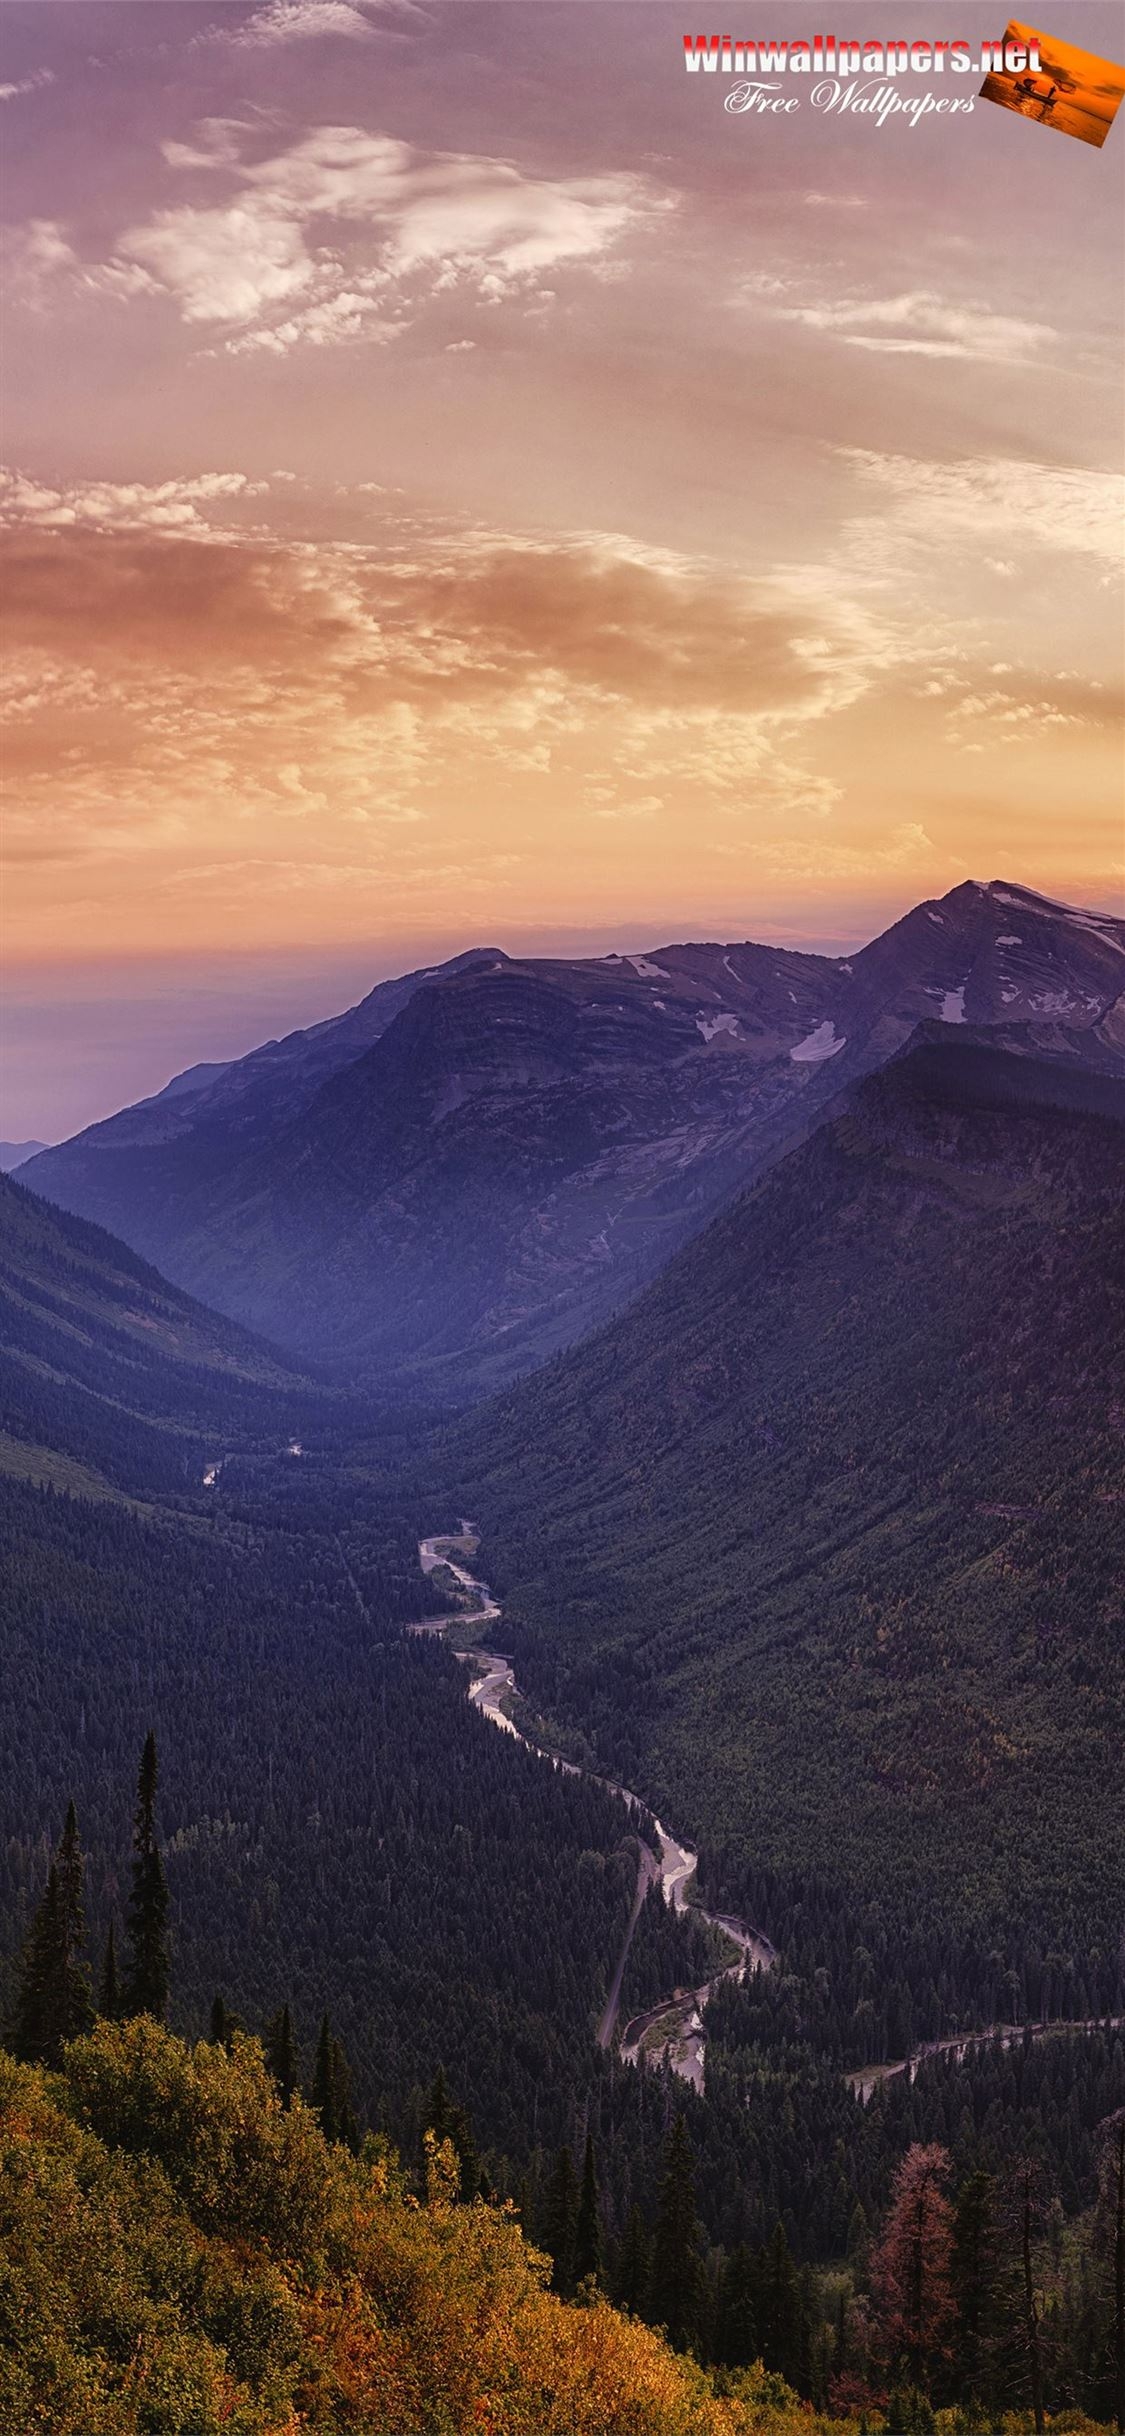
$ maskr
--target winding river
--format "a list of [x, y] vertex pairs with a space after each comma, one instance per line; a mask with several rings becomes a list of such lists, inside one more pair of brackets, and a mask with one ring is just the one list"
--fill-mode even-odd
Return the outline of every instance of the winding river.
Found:
[[[638, 1850], [638, 1874], [632, 1910], [597, 2033], [598, 2044], [608, 2048], [617, 2034], [621, 2059], [633, 2063], [667, 2061], [673, 2071], [703, 2092], [706, 2055], [705, 2007], [717, 1987], [728, 1979], [741, 1980], [748, 1971], [773, 1968], [777, 1950], [763, 1934], [735, 1916], [710, 1912], [691, 1895], [699, 1861], [695, 1849], [673, 1837], [638, 1794], [630, 1789], [549, 1752], [519, 1729], [507, 1707], [519, 1691], [510, 1657], [477, 1644], [455, 1654], [476, 1671], [467, 1696], [493, 1724], [569, 1775], [583, 1775], [619, 1800], [628, 1811]], [[669, 1908], [709, 1925], [725, 1939], [731, 1955], [704, 1984], [673, 1989], [659, 2004], [629, 2019], [618, 2032], [621, 1987], [634, 1929], [650, 1890], [658, 1884]], [[466, 1561], [475, 1553], [476, 1536], [472, 1525], [463, 1521], [460, 1535], [436, 1534], [419, 1542], [420, 1565], [426, 1574], [443, 1567], [476, 1605], [409, 1627], [415, 1635], [444, 1634], [453, 1624], [483, 1626], [499, 1620], [502, 1611], [488, 1586], [471, 1572]]]
[[[700, 2092], [704, 2086], [706, 2055], [705, 2006], [719, 1984], [777, 1965], [778, 1953], [769, 1939], [738, 1917], [710, 1912], [692, 1895], [699, 1857], [692, 1847], [674, 1838], [636, 1792], [546, 1750], [520, 1729], [505, 1705], [519, 1694], [512, 1661], [506, 1654], [477, 1645], [455, 1653], [475, 1671], [467, 1696], [493, 1724], [566, 1773], [585, 1776], [621, 1802], [629, 1814], [638, 1852], [637, 1882], [630, 1917], [596, 2036], [604, 2048], [616, 2039], [623, 2061], [664, 2063]], [[622, 1982], [635, 1925], [650, 1891], [658, 1884], [668, 1906], [708, 1925], [725, 1937], [731, 1957], [698, 1987], [677, 1987], [656, 2005], [618, 2025]], [[1125, 2016], [1076, 2020], [1058, 2019], [964, 2031], [926, 2042], [907, 2056], [845, 2072], [844, 2077], [863, 2105], [881, 2083], [908, 2073], [911, 2080], [927, 2058], [950, 2054], [959, 2061], [996, 2038], [1008, 2047], [1025, 2037], [1125, 2027]], [[460, 1535], [436, 1535], [419, 1542], [419, 1556], [424, 1573], [444, 1567], [475, 1605], [408, 1627], [415, 1634], [444, 1634], [453, 1624], [480, 1626], [499, 1620], [502, 1610], [487, 1585], [468, 1569], [477, 1544], [474, 1526], [463, 1520]]]

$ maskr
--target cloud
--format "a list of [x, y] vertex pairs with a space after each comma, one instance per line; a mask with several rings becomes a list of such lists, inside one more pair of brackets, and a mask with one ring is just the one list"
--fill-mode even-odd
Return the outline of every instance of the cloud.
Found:
[[760, 841], [755, 848], [755, 862], [772, 876], [812, 883], [866, 878], [876, 870], [932, 869], [939, 859], [938, 850], [920, 822], [907, 822], [854, 846], [835, 843], [821, 833], [812, 840], [792, 837]]
[[541, 275], [568, 267], [603, 270], [628, 231], [670, 203], [640, 178], [620, 172], [566, 179], [531, 178], [508, 161], [483, 156], [427, 153], [396, 139], [346, 127], [319, 126], [287, 150], [256, 163], [238, 158], [243, 132], [231, 120], [204, 121], [198, 145], [165, 147], [170, 167], [209, 171], [237, 189], [218, 203], [171, 205], [123, 231], [108, 270], [139, 271], [173, 298], [186, 322], [224, 330], [233, 346], [262, 345], [278, 353], [303, 340], [317, 343], [374, 334], [383, 315], [394, 326], [433, 295], [464, 286], [489, 305], [519, 294], [539, 299]]
[[949, 304], [932, 291], [914, 291], [887, 298], [851, 298], [775, 307], [779, 317], [840, 339], [844, 344], [871, 352], [908, 354], [1001, 363], [1026, 363], [1058, 335], [1050, 325], [995, 313], [988, 306]]
[[60, 223], [54, 219], [38, 217], [21, 224], [12, 224], [2, 233], [4, 282], [9, 295], [39, 307], [47, 300], [60, 279], [75, 277], [81, 273], [81, 265]]
[[762, 589], [668, 555], [635, 557], [608, 537], [545, 541], [490, 533], [421, 548], [413, 556], [329, 545], [282, 545], [209, 527], [201, 511], [252, 491], [242, 475], [211, 475], [158, 486], [96, 484], [64, 494], [15, 475], [8, 478], [8, 569], [12, 618], [34, 637], [82, 631], [91, 647], [145, 659], [171, 650], [228, 667], [232, 650], [247, 666], [270, 667], [290, 681], [295, 661], [312, 688], [333, 680], [354, 704], [412, 704], [506, 702], [510, 718], [564, 729], [592, 707], [644, 717], [649, 730], [676, 718], [815, 715], [831, 694], [840, 670], [828, 636], [814, 654], [800, 613]]
[[237, 50], [264, 50], [315, 39], [340, 38], [364, 41], [374, 32], [373, 17], [376, 11], [390, 15], [415, 15], [411, 0], [365, 0], [365, 5], [354, 5], [352, 0], [269, 0], [233, 27], [220, 26], [209, 30], [203, 39], [218, 42]]
[[15, 82], [0, 83], [0, 103], [8, 102], [53, 84], [56, 80], [55, 71], [47, 67], [42, 67], [24, 78]]
[[881, 492], [894, 514], [892, 550], [906, 537], [931, 542], [984, 543], [997, 536], [1026, 550], [1101, 557], [1118, 569], [1125, 483], [1116, 472], [1000, 457], [968, 458], [939, 462], [851, 448], [838, 452]]
[[241, 476], [208, 475], [156, 486], [92, 484], [66, 493], [18, 476], [8, 485], [9, 525], [0, 538], [8, 611], [14, 846], [28, 860], [117, 856], [131, 835], [147, 855], [172, 854], [175, 835], [227, 857], [244, 826], [309, 823], [344, 848], [358, 825], [377, 842], [393, 829], [401, 856], [428, 820], [457, 829], [459, 807], [505, 804], [517, 839], [541, 807], [607, 824], [681, 820], [692, 811], [827, 810], [835, 790], [794, 763], [794, 740], [866, 682], [854, 637], [822, 610], [721, 569], [609, 535], [544, 536], [481, 531], [436, 537], [400, 525], [378, 546], [286, 543], [217, 522], [250, 489]]
[[994, 663], [986, 670], [976, 670], [956, 691], [947, 711], [947, 731], [954, 743], [969, 751], [980, 751], [985, 743], [991, 746], [1043, 745], [1075, 730], [1104, 731], [1118, 737], [1125, 712], [1125, 699], [1120, 686], [1106, 686], [1062, 670], [1054, 675], [1029, 669], [1014, 669], [1004, 663]]
[[269, 486], [253, 482], [243, 473], [212, 473], [153, 485], [98, 482], [58, 489], [34, 481], [14, 469], [0, 468], [0, 522], [30, 525], [48, 530], [82, 526], [101, 528], [148, 528], [160, 531], [191, 531], [206, 534], [213, 529], [200, 511], [220, 501], [257, 495]]
[[244, 322], [307, 288], [315, 273], [298, 224], [257, 204], [236, 204], [225, 210], [183, 209], [160, 212], [148, 225], [127, 231], [121, 242], [125, 259], [141, 264], [175, 299], [188, 323]]

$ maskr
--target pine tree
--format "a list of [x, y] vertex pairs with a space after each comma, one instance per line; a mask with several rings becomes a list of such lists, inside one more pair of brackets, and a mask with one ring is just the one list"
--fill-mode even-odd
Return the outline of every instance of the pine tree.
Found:
[[264, 2042], [267, 2065], [278, 2088], [282, 2109], [288, 2112], [299, 2083], [298, 2062], [289, 2006], [285, 2004], [268, 2025]]
[[334, 2045], [329, 2017], [326, 2011], [322, 2017], [318, 2036], [311, 2093], [312, 2103], [318, 2112], [322, 2133], [328, 2142], [336, 2142], [340, 2137], [334, 2064]]
[[97, 2011], [102, 2018], [112, 2021], [118, 2017], [121, 1999], [117, 1966], [114, 1921], [111, 1916], [107, 1934], [99, 1988]]
[[227, 2013], [222, 1995], [218, 1993], [214, 1997], [211, 2009], [209, 2032], [209, 2043], [229, 2048], [229, 2037]]
[[133, 1881], [128, 1918], [130, 1949], [122, 2010], [128, 2018], [145, 2013], [162, 2022], [167, 2011], [169, 1968], [167, 1941], [168, 1891], [155, 1829], [157, 1762], [155, 1735], [150, 1731], [145, 1742], [139, 1774], [134, 1831]]
[[647, 2301], [651, 2264], [651, 2248], [641, 2209], [634, 2203], [630, 2210], [618, 2248], [614, 2284], [614, 2298], [617, 2306], [633, 2315], [642, 2315]]
[[1022, 2342], [1036, 2435], [1044, 2436], [1045, 2420], [1042, 2314], [1036, 2267], [1036, 2242], [1042, 2227], [1043, 2200], [1037, 2170], [1032, 2160], [1026, 2158], [1018, 2168], [1017, 2184], [1018, 2230], [1021, 2274], [1021, 2314]]
[[575, 2284], [600, 2277], [602, 2264], [602, 2248], [599, 2193], [593, 2140], [588, 2132], [585, 2144], [583, 2171], [575, 2228], [573, 2270]]
[[756, 2302], [756, 2278], [751, 2254], [746, 2244], [739, 2244], [725, 2261], [720, 2280], [716, 2337], [716, 2357], [723, 2365], [735, 2367], [751, 2364], [759, 2355]]
[[311, 2101], [319, 2113], [321, 2129], [327, 2141], [348, 2145], [355, 2152], [359, 2146], [358, 2126], [351, 2102], [350, 2072], [342, 2043], [332, 2033], [328, 2012], [322, 2016], [315, 2057]]
[[896, 2175], [888, 2219], [871, 2267], [884, 2341], [892, 2359], [902, 2359], [916, 2377], [943, 2348], [953, 2323], [954, 2305], [950, 2279], [953, 2231], [952, 2212], [946, 2190], [950, 2160], [944, 2147], [916, 2144], [909, 2149]]
[[694, 2186], [694, 2164], [684, 2116], [677, 2115], [668, 2143], [654, 2231], [647, 2312], [653, 2324], [664, 2327], [673, 2346], [686, 2350], [699, 2337], [702, 2308], [702, 2280]]
[[360, 2144], [359, 2127], [352, 2103], [350, 2070], [344, 2045], [337, 2037], [332, 2038], [332, 2068], [335, 2092], [335, 2106], [339, 2140], [355, 2154], [359, 2151]]
[[846, 2244], [846, 2256], [850, 2266], [861, 2273], [866, 2267], [869, 2249], [869, 2230], [867, 2218], [861, 2203], [857, 2197], [852, 2206], [848, 2221]]
[[783, 2225], [779, 2220], [767, 2248], [759, 2254], [757, 2308], [759, 2337], [764, 2364], [797, 2385], [807, 2366], [809, 2328], [800, 2279]]
[[553, 2261], [552, 2289], [565, 2297], [573, 2291], [577, 2210], [577, 2186], [572, 2156], [568, 2146], [559, 2149], [548, 2183], [545, 2198], [543, 2242]]
[[94, 2015], [88, 1975], [83, 1963], [84, 1921], [82, 1893], [83, 1865], [75, 1808], [71, 1801], [56, 1855], [49, 1872], [47, 1887], [32, 1924], [25, 1947], [13, 2029], [13, 2047], [22, 2060], [58, 2066], [65, 2043], [90, 2029]]
[[954, 2208], [951, 2257], [951, 2287], [957, 2315], [956, 2349], [959, 2387], [963, 2400], [983, 2402], [995, 2400], [993, 2372], [1000, 2333], [1000, 2267], [995, 2187], [991, 2175], [978, 2168], [959, 2189]]

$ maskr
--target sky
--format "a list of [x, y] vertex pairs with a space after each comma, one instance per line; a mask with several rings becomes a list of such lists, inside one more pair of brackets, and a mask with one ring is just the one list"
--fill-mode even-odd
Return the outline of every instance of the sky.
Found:
[[[337, 1010], [383, 976], [481, 941], [524, 952], [652, 946], [687, 937], [762, 938], [844, 950], [967, 877], [1007, 877], [1073, 902], [1120, 907], [1125, 879], [1121, 749], [1122, 125], [1099, 151], [990, 105], [911, 120], [814, 109], [808, 80], [785, 78], [790, 113], [728, 113], [722, 80], [684, 73], [681, 12], [656, 0], [267, 0], [240, 6], [9, 0], [0, 17], [4, 197], [5, 919], [5, 1137], [53, 1139], [164, 1083], [173, 1072]], [[865, 4], [863, 36], [993, 38], [992, 8]], [[756, 0], [713, 25], [752, 40], [810, 36], [831, 12]], [[1065, 0], [1066, 40], [1110, 60], [1121, 47], [1117, 8]], [[976, 77], [905, 79], [903, 91], [976, 95]]]

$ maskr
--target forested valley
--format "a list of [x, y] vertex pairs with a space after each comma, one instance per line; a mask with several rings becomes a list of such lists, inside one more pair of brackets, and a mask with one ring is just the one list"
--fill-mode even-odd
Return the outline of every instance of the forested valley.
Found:
[[[793, 1858], [794, 1773], [781, 1740], [763, 1741], [753, 1790], [776, 1765], [783, 1832], [755, 1837], [723, 1808], [731, 1767], [687, 1775], [658, 1728], [678, 1666], [717, 1647], [703, 1548], [727, 1494], [753, 1518], [758, 1474], [715, 1468], [749, 1442], [761, 1465], [801, 1463], [827, 1604], [856, 1596], [847, 1503], [890, 1458], [861, 1448], [839, 1377], [815, 1441], [756, 1369], [752, 1429], [691, 1358], [673, 1372], [685, 1409], [668, 1474], [701, 1437], [715, 1506], [681, 1504], [701, 1570], [694, 1590], [673, 1566], [659, 1471], [636, 1518], [589, 1462], [590, 1430], [634, 1480], [652, 1389], [653, 1308], [504, 1404], [473, 1457], [418, 1404], [382, 1407], [291, 1374], [264, 1348], [174, 1292], [99, 1231], [46, 1210], [13, 1185], [4, 1197], [3, 1675], [8, 1772], [0, 1849], [4, 2035], [65, 2115], [70, 2033], [115, 2039], [152, 2014], [242, 2071], [260, 2037], [279, 2104], [302, 2091], [340, 2158], [400, 2154], [403, 2196], [425, 2201], [434, 2153], [451, 2144], [444, 2204], [469, 2221], [507, 2206], [545, 2258], [558, 2302], [588, 2306], [597, 2291], [730, 2381], [754, 2363], [812, 2405], [910, 2434], [951, 2410], [967, 2432], [1006, 2411], [1114, 2417], [1125, 2334], [1115, 2268], [1125, 2056], [1112, 1917], [1113, 1849], [1086, 1848], [1066, 1915], [1048, 1852], [1017, 1887], [1027, 1770], [982, 1875], [962, 1856], [966, 1886], [887, 1883], [878, 1839], [864, 1874], [830, 1746], [810, 1793], [838, 1822], [838, 1866]], [[596, 2033], [637, 1885], [637, 1838], [613, 1795], [498, 1733], [466, 1698], [466, 1668], [438, 1636], [409, 1631], [448, 1608], [450, 1581], [418, 1566], [422, 1534], [453, 1526], [468, 1494], [480, 1495], [505, 1601], [503, 1639], [558, 1739], [643, 1789], [680, 1829], [701, 1827], [704, 1892], [770, 1933], [778, 1966], [718, 1989], [709, 2007], [705, 2090], [597, 2046]], [[1075, 1220], [1066, 1304], [1095, 1421], [1103, 1408], [1093, 1304], [1105, 1281], [1103, 1204], [1082, 1205], [1086, 1131], [1054, 1151], [1049, 1186]], [[714, 1932], [649, 1895], [626, 1962], [621, 2018], [714, 1969]], [[1012, 1534], [984, 1517], [981, 1578], [1006, 1601], [1004, 1632], [1044, 1649], [1044, 1565], [995, 1565]], [[1082, 1699], [1059, 1781], [1098, 1805], [1098, 1676], [1070, 1625], [1057, 1657]], [[862, 1555], [870, 1617], [890, 1614], [894, 1568], [908, 1562], [915, 1600], [922, 1554], [873, 1517]], [[1108, 1632], [1108, 1547], [1085, 1527], [1070, 1542], [1092, 1649]], [[871, 2083], [872, 2069], [930, 2039], [1002, 2021], [1027, 2028]], [[1034, 1285], [1041, 1200], [1012, 1215], [1002, 1195], [999, 1265]], [[901, 1749], [916, 1694], [880, 1621], [876, 1663]], [[894, 1419], [904, 1492], [949, 1422], [918, 1392], [921, 1450]], [[155, 1977], [138, 1971], [138, 1867], [159, 1890]], [[909, 1172], [921, 1277], [946, 1210]], [[1031, 1399], [1027, 1465], [1050, 1446], [1050, 1399]], [[602, 1374], [628, 1378], [633, 1420], [605, 1407]], [[1100, 1495], [1113, 1475], [1089, 1435], [1077, 1451]], [[999, 1271], [963, 1298], [969, 1346]], [[823, 1147], [819, 1205], [834, 1225], [835, 1172]], [[1063, 1484], [1045, 1544], [1075, 1528]], [[591, 1395], [588, 1423], [568, 1442], [576, 1385]], [[564, 1608], [575, 1628], [564, 1668], [554, 1626]], [[718, 1674], [708, 1693], [715, 1732], [729, 1691]], [[544, 1569], [531, 1575], [541, 1483]], [[744, 1260], [735, 1219], [715, 1239]], [[983, 1236], [953, 1270], [961, 1294]], [[815, 1444], [836, 1450], [819, 1487]]]

